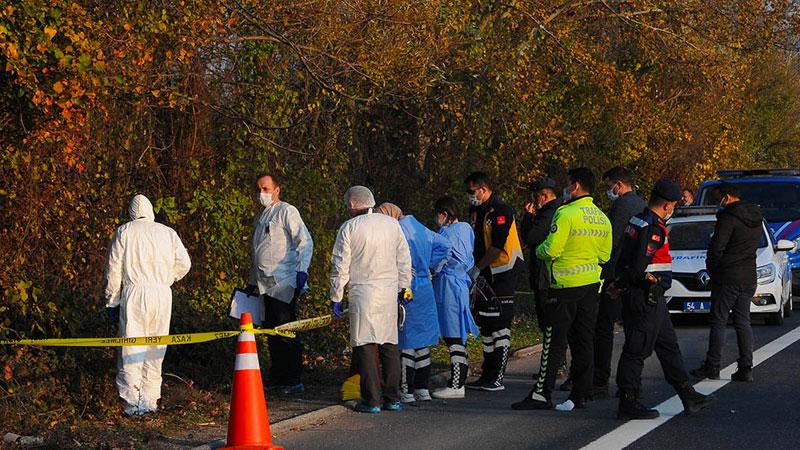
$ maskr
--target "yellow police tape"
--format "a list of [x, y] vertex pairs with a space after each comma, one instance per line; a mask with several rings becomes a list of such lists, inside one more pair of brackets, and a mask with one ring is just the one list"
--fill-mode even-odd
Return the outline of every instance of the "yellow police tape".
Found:
[[[180, 345], [201, 343], [238, 336], [245, 330], [208, 332], [142, 337], [89, 338], [37, 339], [0, 340], [0, 345], [24, 345], [70, 347], [115, 347], [145, 345]], [[290, 322], [271, 329], [247, 329], [253, 333], [280, 336], [290, 338], [296, 337], [295, 331], [305, 331], [323, 327], [329, 325], [334, 318], [330, 315]]]

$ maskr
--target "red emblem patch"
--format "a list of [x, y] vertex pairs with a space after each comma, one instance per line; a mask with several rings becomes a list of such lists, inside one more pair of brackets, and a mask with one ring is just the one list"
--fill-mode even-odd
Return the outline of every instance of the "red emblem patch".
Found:
[[660, 242], [661, 241], [661, 237], [658, 235], [653, 235], [652, 238], [652, 240], [656, 242]]
[[498, 225], [502, 225], [506, 224], [506, 220], [505, 216], [498, 216], [497, 219], [497, 223]]

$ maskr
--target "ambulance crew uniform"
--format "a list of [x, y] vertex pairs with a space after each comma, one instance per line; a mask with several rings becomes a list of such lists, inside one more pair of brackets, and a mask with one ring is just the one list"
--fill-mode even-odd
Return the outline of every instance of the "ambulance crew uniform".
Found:
[[544, 335], [539, 377], [532, 391], [526, 399], [513, 405], [512, 409], [552, 409], [551, 394], [554, 388], [558, 369], [564, 362], [568, 342], [573, 356], [571, 371], [574, 383], [569, 399], [573, 403], [568, 409], [583, 407], [592, 387], [593, 340], [600, 285], [601, 264], [609, 260], [612, 244], [611, 224], [604, 213], [596, 207], [591, 196], [585, 195], [568, 201], [556, 211], [550, 233], [545, 241], [536, 250], [537, 257], [541, 259], [548, 265], [551, 275], [549, 298], [544, 305]]
[[508, 359], [511, 337], [511, 325], [514, 315], [514, 298], [518, 274], [517, 263], [523, 260], [522, 250], [516, 227], [513, 208], [502, 200], [493, 192], [489, 199], [471, 211], [473, 231], [475, 235], [474, 260], [479, 262], [490, 247], [502, 249], [500, 254], [481, 274], [488, 282], [497, 298], [487, 300], [480, 298], [475, 301], [475, 317], [482, 337], [484, 357], [481, 376], [477, 381], [467, 384], [467, 388], [491, 391], [504, 390], [503, 379]]
[[[687, 411], [694, 414], [711, 400], [693, 389], [688, 376], [663, 294], [672, 284], [671, 257], [669, 252], [668, 231], [664, 220], [648, 208], [631, 219], [625, 231], [623, 245], [617, 267], [614, 288], [622, 289], [622, 314], [625, 331], [625, 340], [617, 372], [617, 384], [620, 390], [620, 401], [619, 418], [624, 419], [646, 419], [658, 417], [658, 411], [648, 409], [639, 403], [641, 376], [645, 360], [655, 351], [660, 362], [666, 379], [678, 393]], [[680, 188], [669, 180], [659, 180], [652, 193], [664, 200], [677, 202], [682, 196]]]

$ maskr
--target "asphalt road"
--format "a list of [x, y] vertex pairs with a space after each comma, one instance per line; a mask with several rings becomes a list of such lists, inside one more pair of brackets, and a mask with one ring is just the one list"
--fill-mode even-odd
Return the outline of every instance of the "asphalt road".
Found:
[[[525, 396], [532, 384], [530, 374], [538, 368], [538, 355], [510, 363], [505, 392], [491, 393], [468, 391], [464, 400], [434, 401], [399, 412], [385, 412], [375, 415], [347, 413], [317, 427], [278, 436], [275, 443], [289, 449], [473, 449], [477, 448], [528, 449], [580, 449], [602, 438], [596, 448], [622, 448], [629, 444], [634, 449], [796, 448], [800, 439], [800, 381], [800, 340], [761, 362], [754, 370], [756, 382], [751, 384], [717, 382], [698, 385], [699, 391], [717, 388], [716, 402], [696, 417], [677, 416], [655, 428], [647, 421], [624, 422], [616, 419], [616, 399], [591, 402], [587, 409], [568, 413], [552, 411], [512, 411], [509, 405]], [[756, 355], [770, 356], [775, 346], [800, 337], [800, 315], [795, 315], [781, 327], [754, 325]], [[702, 362], [707, 343], [707, 326], [700, 324], [678, 326], [677, 332], [688, 370], [697, 366]], [[647, 362], [643, 378], [643, 403], [654, 407], [674, 397], [674, 391], [664, 380], [657, 360], [654, 355]], [[722, 366], [734, 363], [737, 355], [734, 330], [729, 328]], [[617, 334], [615, 360], [622, 345], [623, 335]], [[555, 403], [566, 397], [567, 393], [557, 392], [554, 398]]]

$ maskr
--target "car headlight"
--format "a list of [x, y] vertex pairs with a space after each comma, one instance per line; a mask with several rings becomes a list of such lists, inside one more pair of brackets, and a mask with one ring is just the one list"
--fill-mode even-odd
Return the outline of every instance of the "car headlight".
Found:
[[757, 268], [757, 274], [758, 284], [769, 284], [775, 281], [776, 275], [776, 268], [774, 264], [769, 264]]

